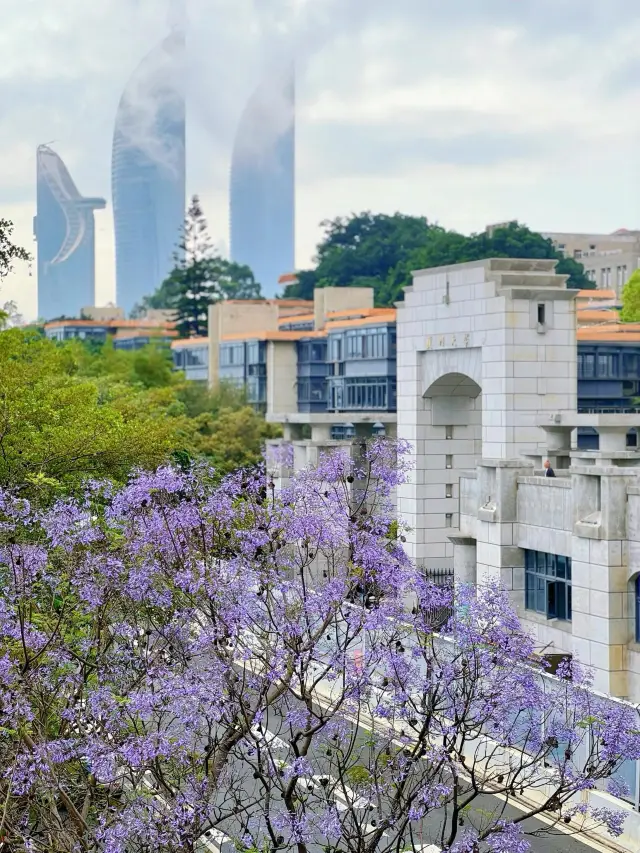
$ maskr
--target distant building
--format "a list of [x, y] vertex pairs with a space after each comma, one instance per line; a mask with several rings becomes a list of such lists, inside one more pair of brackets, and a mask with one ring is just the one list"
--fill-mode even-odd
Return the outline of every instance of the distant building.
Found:
[[293, 269], [295, 262], [295, 92], [294, 71], [292, 67], [284, 73], [268, 76], [251, 98], [241, 118], [233, 148], [230, 183], [230, 253], [232, 261], [250, 266], [266, 297], [276, 296], [281, 270]]
[[111, 304], [106, 306], [86, 306], [81, 309], [80, 315], [80, 319], [94, 320], [98, 321], [125, 320], [125, 314], [123, 309]]
[[66, 316], [77, 316], [82, 306], [95, 302], [95, 235], [94, 210], [106, 208], [106, 201], [99, 197], [82, 197], [61, 158], [46, 144], [37, 148], [37, 214], [34, 220], [34, 233], [37, 243], [37, 270], [38, 318], [45, 319]]
[[61, 342], [76, 339], [99, 343], [104, 343], [108, 338], [112, 338], [115, 349], [139, 349], [152, 342], [160, 344], [168, 344], [178, 336], [172, 323], [144, 319], [140, 320], [115, 319], [95, 320], [85, 319], [68, 319], [49, 322], [44, 325], [44, 333], [47, 338]]
[[591, 234], [548, 232], [542, 233], [546, 238], [551, 239], [558, 250], [566, 257], [572, 258], [583, 264], [587, 277], [594, 282], [599, 289], [614, 289], [618, 297], [624, 285], [634, 271], [640, 267], [640, 230], [619, 229], [611, 234]]
[[146, 57], [131, 78], [121, 98], [115, 122], [112, 156], [112, 188], [116, 253], [116, 302], [129, 314], [134, 306], [156, 290], [174, 267], [174, 257], [181, 235], [185, 213], [185, 112], [184, 81], [185, 33], [177, 27], [159, 46]]

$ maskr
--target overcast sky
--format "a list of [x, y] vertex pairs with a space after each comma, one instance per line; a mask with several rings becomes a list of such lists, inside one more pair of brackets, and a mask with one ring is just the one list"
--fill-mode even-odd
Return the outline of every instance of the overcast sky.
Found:
[[[188, 192], [200, 194], [215, 242], [228, 244], [228, 174], [234, 128], [248, 95], [273, 59], [295, 50], [298, 67], [297, 265], [308, 265], [320, 236], [320, 220], [361, 210], [421, 214], [464, 232], [483, 229], [486, 224], [516, 218], [538, 230], [609, 232], [619, 227], [640, 228], [640, 53], [640, 3], [636, 0], [260, 0], [187, 0], [189, 17]], [[32, 219], [35, 212], [35, 149], [39, 143], [53, 142], [83, 195], [110, 197], [110, 155], [113, 121], [121, 91], [138, 63], [167, 33], [167, 22], [180, 0], [0, 0], [0, 214], [15, 221], [17, 242], [33, 250]], [[104, 304], [115, 295], [111, 204], [96, 214], [98, 302]], [[35, 315], [35, 270], [31, 278], [23, 268], [4, 283], [0, 301], [14, 297], [28, 318]]]

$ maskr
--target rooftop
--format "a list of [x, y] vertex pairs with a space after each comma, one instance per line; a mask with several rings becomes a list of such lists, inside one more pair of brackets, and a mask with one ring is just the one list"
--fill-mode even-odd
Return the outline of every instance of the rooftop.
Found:
[[171, 348], [181, 348], [193, 346], [196, 347], [209, 346], [209, 338], [205, 336], [198, 336], [200, 337], [183, 338], [172, 342]]
[[45, 329], [68, 327], [128, 329], [173, 329], [174, 323], [164, 321], [141, 319], [137, 320], [127, 319], [92, 320], [80, 319], [62, 319], [48, 322], [43, 325]]
[[152, 336], [156, 337], [160, 336], [169, 337], [175, 337], [179, 333], [175, 330], [170, 328], [154, 327], [147, 328], [142, 328], [124, 329], [117, 331], [113, 337], [116, 340], [128, 339]]
[[245, 332], [223, 335], [221, 340], [226, 342], [233, 341], [252, 341], [256, 340], [273, 341], [296, 341], [305, 338], [313, 337], [318, 338], [326, 337], [326, 331], [300, 330], [293, 331], [273, 330], [264, 330], [253, 332]]
[[614, 344], [625, 343], [633, 343], [640, 342], [640, 323], [629, 323], [615, 322], [584, 326], [577, 329], [577, 340], [580, 342], [600, 342], [605, 343], [610, 342]]

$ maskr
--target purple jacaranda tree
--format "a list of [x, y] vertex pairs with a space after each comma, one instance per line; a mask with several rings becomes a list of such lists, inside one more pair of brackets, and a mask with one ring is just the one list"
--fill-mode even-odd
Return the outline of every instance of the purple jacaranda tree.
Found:
[[407, 560], [389, 496], [407, 472], [403, 446], [381, 439], [352, 454], [335, 453], [296, 477], [278, 494], [264, 472], [239, 472], [221, 483], [205, 468], [140, 473], [120, 492], [103, 483], [89, 483], [82, 501], [63, 501], [44, 513], [7, 494], [0, 496], [0, 767], [0, 850], [58, 853], [171, 853], [214, 850], [400, 852], [431, 843], [452, 853], [519, 853], [527, 848], [525, 819], [544, 811], [549, 819], [526, 830], [547, 833], [602, 825], [615, 835], [622, 831], [619, 814], [590, 806], [585, 791], [614, 782], [622, 760], [640, 757], [640, 741], [634, 709], [590, 694], [587, 675], [569, 663], [552, 678], [533, 662], [533, 647], [500, 588], [449, 591], [431, 585]]

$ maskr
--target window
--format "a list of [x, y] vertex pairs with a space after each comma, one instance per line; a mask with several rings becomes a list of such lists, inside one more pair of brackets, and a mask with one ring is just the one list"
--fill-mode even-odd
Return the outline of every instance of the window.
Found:
[[525, 602], [526, 609], [541, 613], [547, 617], [571, 621], [571, 558], [569, 557], [530, 550], [525, 550], [525, 579], [526, 583]]
[[448, 513], [446, 514], [445, 515], [445, 527], [449, 528], [453, 526], [453, 514], [449, 513]]
[[595, 378], [595, 354], [591, 353], [585, 353], [582, 357], [582, 362], [578, 364], [579, 371], [582, 365], [582, 378]]
[[445, 489], [445, 497], [448, 498], [452, 498], [453, 496], [453, 484], [446, 484]]
[[545, 304], [541, 303], [537, 305], [537, 321], [539, 325], [544, 325], [546, 321], [545, 316], [546, 311], [545, 310]]
[[574, 258], [578, 260], [579, 259], [582, 257], [582, 250], [580, 249], [575, 249], [573, 253]]
[[453, 468], [453, 455], [446, 455], [445, 460], [445, 466], [448, 470]]
[[635, 582], [635, 636], [636, 642], [640, 643], [640, 575]]
[[453, 426], [446, 426], [445, 431], [445, 436], [446, 440], [452, 440], [453, 438]]
[[623, 374], [628, 377], [637, 378], [638, 370], [638, 358], [637, 354], [624, 354], [623, 359]]

